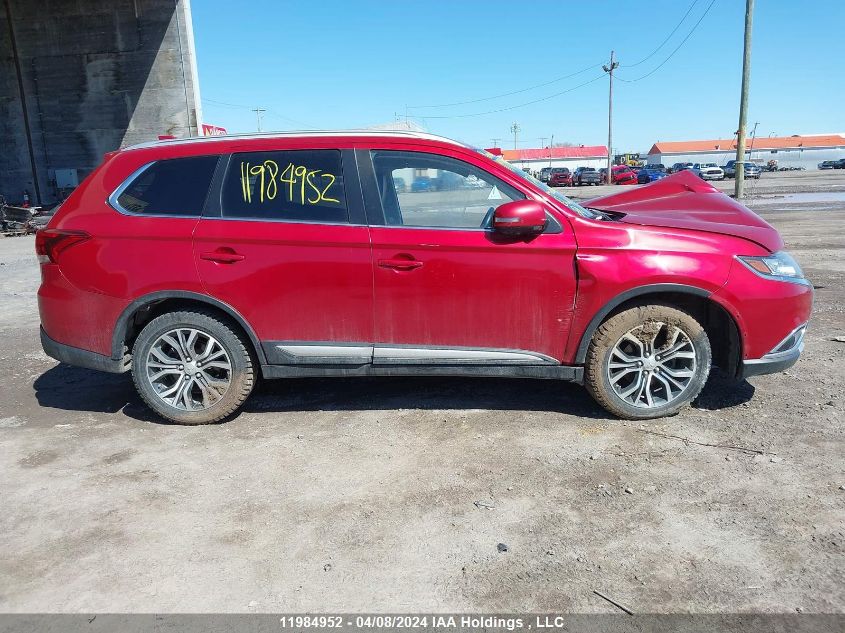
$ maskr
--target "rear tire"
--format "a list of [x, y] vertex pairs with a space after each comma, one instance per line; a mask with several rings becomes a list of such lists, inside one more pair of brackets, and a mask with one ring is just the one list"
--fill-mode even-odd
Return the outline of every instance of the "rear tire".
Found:
[[597, 329], [588, 348], [585, 365], [585, 385], [595, 401], [608, 411], [621, 418], [636, 420], [674, 415], [698, 396], [708, 378], [712, 356], [709, 340], [701, 324], [689, 314], [667, 305], [643, 305], [626, 310], [608, 319]]
[[232, 323], [212, 312], [199, 309], [167, 313], [150, 321], [139, 334], [133, 347], [132, 370], [133, 381], [140, 396], [151, 409], [163, 418], [182, 425], [197, 425], [214, 423], [224, 420], [240, 408], [252, 391], [256, 378], [254, 366], [247, 344]]

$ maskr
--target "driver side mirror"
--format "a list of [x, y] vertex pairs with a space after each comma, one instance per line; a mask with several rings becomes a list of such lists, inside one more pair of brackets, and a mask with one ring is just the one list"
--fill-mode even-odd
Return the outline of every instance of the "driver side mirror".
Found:
[[546, 212], [541, 204], [533, 200], [518, 200], [503, 204], [496, 208], [492, 220], [492, 226], [495, 231], [504, 235], [513, 236], [527, 236], [540, 234], [546, 229], [547, 223]]

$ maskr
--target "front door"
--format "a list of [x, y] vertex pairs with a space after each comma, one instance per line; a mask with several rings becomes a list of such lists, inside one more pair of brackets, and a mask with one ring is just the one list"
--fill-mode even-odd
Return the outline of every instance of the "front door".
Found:
[[270, 364], [306, 364], [367, 363], [371, 361], [373, 335], [372, 302], [372, 277], [369, 234], [364, 217], [354, 156], [337, 150], [284, 150], [233, 154], [215, 177], [215, 186], [221, 188], [208, 216], [201, 219], [194, 234], [194, 260], [207, 293], [236, 309], [255, 330]]
[[434, 154], [387, 150], [360, 154], [369, 216], [378, 226], [370, 226], [373, 249], [375, 364], [434, 363], [530, 363], [559, 362], [562, 357], [572, 316], [576, 286], [574, 262], [575, 240], [568, 223], [551, 218], [548, 232], [532, 238], [505, 238], [487, 228], [494, 209], [503, 203], [527, 197], [521, 190], [467, 161]]

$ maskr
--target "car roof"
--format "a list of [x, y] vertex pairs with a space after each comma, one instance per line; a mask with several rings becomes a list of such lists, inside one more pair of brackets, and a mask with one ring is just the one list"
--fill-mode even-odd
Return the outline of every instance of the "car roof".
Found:
[[434, 141], [460, 147], [474, 149], [469, 145], [444, 137], [424, 132], [408, 131], [374, 130], [319, 130], [234, 134], [159, 140], [146, 142], [125, 147], [120, 151], [127, 151], [159, 147], [213, 144], [228, 141], [239, 141], [257, 139], [325, 139], [337, 138], [350, 139], [390, 138], [397, 139]]

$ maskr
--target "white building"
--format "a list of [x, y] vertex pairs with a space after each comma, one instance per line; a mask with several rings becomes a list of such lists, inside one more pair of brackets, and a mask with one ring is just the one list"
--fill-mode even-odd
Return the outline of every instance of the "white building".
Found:
[[597, 169], [607, 166], [607, 148], [603, 146], [581, 146], [550, 147], [533, 149], [507, 150], [502, 151], [503, 158], [512, 164], [520, 168], [528, 168], [533, 172], [538, 172], [544, 167], [567, 167], [573, 172], [578, 166], [593, 167]]
[[[834, 134], [825, 135], [749, 138], [746, 142], [746, 155], [748, 159], [764, 167], [770, 160], [776, 160], [779, 167], [803, 167], [808, 170], [817, 169], [817, 165], [823, 161], [845, 158], [845, 136]], [[647, 162], [651, 164], [659, 163], [668, 167], [677, 162], [713, 162], [720, 166], [736, 158], [736, 138], [709, 140], [670, 142], [656, 142], [648, 153]]]

